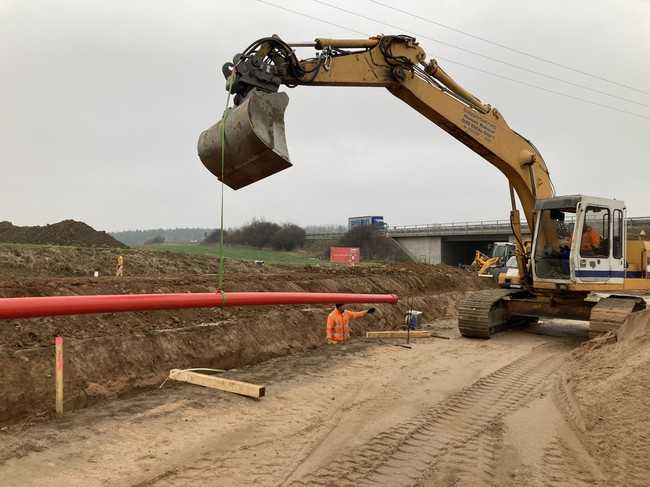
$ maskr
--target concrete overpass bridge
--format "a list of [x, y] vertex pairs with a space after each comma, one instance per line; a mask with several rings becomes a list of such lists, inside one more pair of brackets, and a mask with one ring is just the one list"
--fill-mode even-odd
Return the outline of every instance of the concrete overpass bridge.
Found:
[[[449, 265], [470, 264], [473, 260], [476, 249], [487, 253], [489, 244], [499, 241], [515, 241], [510, 222], [506, 220], [492, 220], [490, 221], [458, 222], [408, 226], [394, 226], [389, 228], [387, 234], [396, 241], [405, 252], [415, 261], [436, 264], [444, 263]], [[525, 239], [531, 238], [527, 224], [522, 222], [522, 231]]]
[[[508, 220], [494, 220], [488, 221], [437, 223], [424, 225], [392, 226], [386, 229], [387, 236], [391, 237], [414, 261], [435, 264], [444, 263], [450, 265], [468, 264], [472, 262], [476, 249], [487, 253], [489, 244], [498, 241], [514, 241], [514, 237]], [[343, 233], [307, 234], [307, 239], [316, 240], [337, 240]], [[527, 225], [523, 223], [522, 230], [526, 238], [531, 238]]]
[[[514, 242], [514, 237], [509, 220], [488, 220], [484, 221], [439, 223], [423, 225], [397, 226], [389, 226], [385, 233], [394, 240], [414, 261], [435, 264], [443, 263], [454, 266], [472, 263], [476, 249], [486, 253], [489, 245], [494, 242], [503, 241]], [[643, 228], [650, 236], [650, 217], [637, 217], [627, 219], [628, 231], [628, 238], [636, 238]], [[308, 234], [306, 239], [321, 240], [337, 240], [343, 233], [329, 233], [327, 234]], [[525, 240], [531, 239], [531, 233], [526, 222], [522, 220], [522, 232]]]

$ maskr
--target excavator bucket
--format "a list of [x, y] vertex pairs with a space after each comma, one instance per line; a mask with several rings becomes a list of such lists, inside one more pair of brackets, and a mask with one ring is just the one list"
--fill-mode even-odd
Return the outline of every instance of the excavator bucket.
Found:
[[[287, 93], [264, 93], [253, 90], [243, 102], [228, 111], [223, 119], [202, 133], [198, 142], [198, 154], [205, 167], [220, 180], [233, 189], [239, 189], [291, 166], [285, 137], [284, 114], [289, 99]], [[222, 124], [225, 124], [225, 144], [222, 180]]]

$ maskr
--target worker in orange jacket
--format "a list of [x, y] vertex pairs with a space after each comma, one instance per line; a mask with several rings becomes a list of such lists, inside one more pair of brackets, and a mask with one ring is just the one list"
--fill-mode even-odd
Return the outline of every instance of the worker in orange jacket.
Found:
[[599, 249], [602, 241], [602, 238], [600, 234], [596, 229], [586, 223], [583, 228], [583, 232], [581, 242], [581, 255], [586, 256], [595, 255]]
[[350, 321], [363, 317], [376, 311], [374, 307], [367, 310], [357, 312], [344, 309], [345, 304], [336, 304], [334, 310], [328, 315], [326, 329], [327, 342], [330, 344], [335, 344], [347, 341], [350, 337]]

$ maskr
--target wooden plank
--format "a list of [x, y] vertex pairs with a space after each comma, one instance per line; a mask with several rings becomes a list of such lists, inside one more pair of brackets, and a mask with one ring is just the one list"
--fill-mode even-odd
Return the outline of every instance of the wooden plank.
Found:
[[[366, 338], [407, 338], [407, 331], [403, 330], [391, 330], [389, 331], [368, 331], [366, 334]], [[432, 336], [431, 332], [423, 330], [414, 330], [410, 332], [410, 338], [427, 338]]]
[[233, 393], [258, 399], [265, 396], [265, 386], [248, 383], [199, 373], [190, 371], [186, 371], [178, 369], [171, 369], [169, 376], [170, 379], [180, 381]]
[[60, 416], [63, 415], [64, 396], [63, 393], [63, 338], [58, 335], [55, 339], [55, 402], [56, 414]]
[[449, 336], [441, 335], [432, 333], [430, 336], [433, 338], [437, 338], [449, 340], [452, 338]]

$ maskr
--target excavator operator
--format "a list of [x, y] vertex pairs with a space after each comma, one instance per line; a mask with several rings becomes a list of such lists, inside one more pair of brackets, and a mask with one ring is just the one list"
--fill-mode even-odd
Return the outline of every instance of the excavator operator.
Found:
[[584, 225], [582, 234], [581, 245], [581, 255], [586, 256], [593, 256], [597, 254], [601, 245], [602, 238], [599, 232], [591, 226], [587, 224]]

